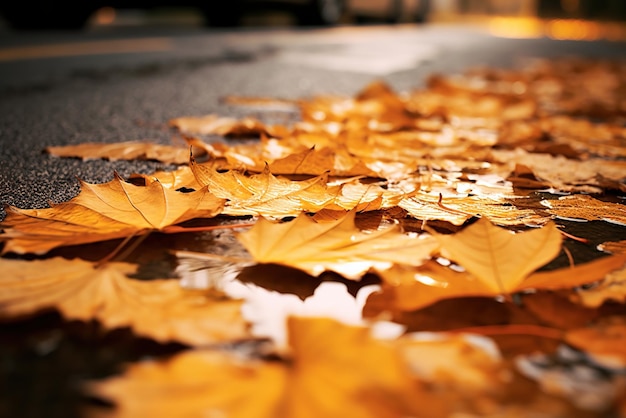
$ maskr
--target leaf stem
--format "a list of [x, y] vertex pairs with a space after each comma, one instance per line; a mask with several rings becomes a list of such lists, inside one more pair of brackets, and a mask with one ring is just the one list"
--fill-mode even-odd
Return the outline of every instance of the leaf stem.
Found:
[[193, 232], [204, 232], [216, 230], [246, 228], [254, 226], [254, 223], [244, 223], [240, 224], [216, 225], [212, 226], [192, 227], [183, 227], [175, 225], [172, 225], [164, 228], [159, 231], [160, 232], [168, 234], [176, 233]]

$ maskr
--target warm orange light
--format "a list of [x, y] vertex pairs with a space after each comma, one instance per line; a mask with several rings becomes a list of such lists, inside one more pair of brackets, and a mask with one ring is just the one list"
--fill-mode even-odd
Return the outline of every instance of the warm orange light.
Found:
[[96, 11], [94, 18], [95, 24], [100, 25], [110, 25], [115, 21], [116, 17], [116, 10], [111, 7], [103, 7]]
[[495, 17], [489, 20], [489, 30], [492, 35], [507, 38], [537, 38], [543, 35], [542, 25], [540, 20], [532, 17]]
[[570, 20], [558, 19], [547, 22], [546, 32], [549, 37], [560, 40], [595, 40], [600, 38], [600, 28], [598, 24], [594, 22], [579, 20]]

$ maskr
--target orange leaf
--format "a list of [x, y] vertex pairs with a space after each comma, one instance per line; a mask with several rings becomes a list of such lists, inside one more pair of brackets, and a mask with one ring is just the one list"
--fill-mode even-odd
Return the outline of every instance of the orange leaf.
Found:
[[289, 341], [291, 350], [287, 359], [275, 361], [242, 360], [226, 353], [210, 351], [192, 351], [180, 354], [164, 362], [145, 362], [133, 365], [121, 376], [90, 384], [87, 389], [93, 394], [114, 401], [117, 406], [115, 417], [160, 416], [198, 416], [209, 413], [236, 418], [272, 418], [279, 417], [302, 418], [344, 418], [385, 418], [446, 416], [444, 405], [411, 377], [400, 353], [393, 345], [372, 339], [367, 328], [345, 326], [330, 319], [290, 317], [288, 321]]
[[542, 266], [557, 256], [561, 249], [562, 237], [555, 225], [551, 223], [541, 228], [516, 234], [503, 228], [496, 227], [486, 219], [479, 220], [455, 235], [435, 235], [442, 247], [442, 254], [458, 263], [490, 289], [504, 294], [513, 292], [531, 272]]
[[32, 314], [43, 310], [56, 309], [67, 319], [87, 321], [94, 319], [99, 321], [107, 328], [130, 327], [135, 333], [163, 342], [176, 341], [193, 345], [202, 345], [248, 337], [247, 326], [240, 313], [242, 301], [225, 299], [222, 295], [212, 295], [208, 292], [184, 290], [176, 279], [143, 281], [131, 279], [126, 276], [135, 272], [136, 266], [124, 263], [112, 263], [96, 269], [91, 263], [78, 260], [53, 259], [28, 261], [0, 259], [0, 265], [3, 275], [0, 285], [0, 317], [8, 318]]
[[209, 218], [221, 213], [223, 201], [210, 194], [206, 188], [188, 193], [178, 192], [163, 186], [157, 179], [144, 186], [137, 186], [125, 182], [116, 174], [113, 180], [104, 184], [92, 184], [81, 181], [81, 193], [71, 200], [45, 209], [32, 209], [28, 210], [11, 207], [7, 208], [7, 216], [0, 226], [6, 230], [0, 239], [6, 242], [2, 252], [31, 253], [44, 253], [56, 247], [94, 242], [130, 236], [141, 232], [159, 230], [171, 225], [195, 218]]
[[113, 161], [118, 160], [154, 160], [166, 163], [181, 164], [187, 163], [189, 159], [189, 150], [185, 147], [176, 147], [140, 141], [127, 141], [113, 144], [105, 143], [83, 143], [75, 145], [65, 146], [51, 146], [46, 148], [45, 151], [52, 155], [62, 157], [79, 157], [85, 160], [102, 158]]
[[304, 214], [299, 215], [294, 221], [282, 223], [274, 223], [262, 218], [248, 231], [238, 235], [238, 239], [246, 248], [258, 263], [277, 263], [297, 268], [316, 276], [327, 270], [334, 271], [350, 279], [358, 279], [372, 268], [383, 270], [388, 268], [394, 263], [409, 265], [419, 265], [433, 253], [438, 247], [437, 241], [429, 236], [418, 237], [402, 233], [397, 225], [374, 231], [360, 231], [354, 223], [356, 213], [352, 211], [335, 221], [325, 222], [317, 222]]

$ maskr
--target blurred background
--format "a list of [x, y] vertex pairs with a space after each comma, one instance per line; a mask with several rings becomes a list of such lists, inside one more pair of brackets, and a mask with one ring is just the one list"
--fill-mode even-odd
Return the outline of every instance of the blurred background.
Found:
[[23, 0], [19, 1], [4, 1], [0, 6], [2, 28], [12, 30], [67, 29], [91, 30], [112, 27], [140, 25], [180, 25], [204, 27], [231, 27], [322, 26], [372, 24], [416, 24], [434, 22], [464, 22], [486, 24], [499, 35], [532, 36], [545, 36], [561, 39], [623, 39], [626, 16], [626, 1], [622, 0], [230, 0], [226, 1], [196, 0], [95, 0], [79, 2], [68, 0], [49, 1], [45, 0]]

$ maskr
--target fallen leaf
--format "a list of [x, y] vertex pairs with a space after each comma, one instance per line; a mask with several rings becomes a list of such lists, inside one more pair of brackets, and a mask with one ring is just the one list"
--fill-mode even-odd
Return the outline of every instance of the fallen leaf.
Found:
[[576, 194], [578, 195], [564, 196], [557, 199], [549, 200], [543, 200], [541, 203], [546, 207], [549, 213], [560, 218], [572, 219], [595, 220], [601, 220], [617, 224], [626, 226], [626, 206], [618, 203], [604, 202], [587, 195]]
[[[379, 312], [385, 305], [391, 310], [411, 311], [425, 307], [441, 300], [463, 297], [480, 296], [497, 296], [503, 294], [509, 294], [532, 289], [552, 290], [572, 288], [601, 280], [609, 273], [621, 268], [626, 261], [626, 256], [614, 256], [599, 259], [579, 265], [545, 272], [541, 271], [521, 277], [521, 281], [508, 282], [502, 290], [494, 283], [478, 278], [467, 271], [457, 271], [433, 261], [429, 261], [418, 267], [395, 266], [391, 269], [378, 272], [384, 283], [381, 294], [376, 296], [377, 300], [371, 302], [377, 304]], [[495, 278], [491, 267], [484, 266], [484, 258], [476, 259], [479, 265], [478, 270], [487, 271], [485, 277]], [[496, 275], [499, 275], [506, 270], [498, 270]], [[466, 256], [470, 256], [470, 250]]]
[[565, 336], [565, 341], [579, 349], [588, 353], [597, 362], [605, 367], [617, 369], [623, 369], [626, 365], [626, 344], [623, 343], [626, 338], [626, 323], [623, 317], [608, 317], [597, 323], [589, 326], [569, 331]]
[[436, 387], [449, 390], [469, 392], [476, 396], [477, 392], [494, 392], [507, 381], [507, 374], [497, 348], [492, 341], [485, 337], [472, 336], [460, 334], [425, 334], [416, 333], [406, 335], [398, 340], [398, 344], [410, 367], [412, 372], [422, 380]]
[[503, 228], [497, 227], [485, 218], [478, 221], [453, 235], [435, 234], [435, 238], [439, 241], [442, 247], [442, 254], [456, 262], [493, 291], [505, 294], [514, 291], [530, 273], [547, 263], [557, 256], [561, 249], [562, 237], [555, 225], [551, 223], [537, 229], [516, 234]]
[[393, 345], [372, 339], [367, 328], [345, 326], [331, 319], [290, 317], [288, 323], [290, 352], [287, 357], [273, 361], [243, 360], [228, 353], [213, 351], [188, 351], [161, 362], [150, 361], [131, 365], [122, 376], [109, 378], [99, 382], [92, 382], [86, 387], [90, 394], [115, 402], [116, 408], [113, 412], [116, 417], [159, 416], [200, 416], [208, 414], [241, 418], [270, 418], [279, 417], [302, 418], [324, 417], [387, 418], [409, 416], [424, 417], [445, 416], [446, 407], [409, 374], [403, 358]]
[[65, 146], [54, 146], [46, 147], [45, 150], [49, 154], [60, 157], [78, 157], [84, 160], [95, 159], [107, 159], [112, 161], [121, 160], [154, 160], [166, 163], [177, 164], [186, 164], [189, 159], [189, 149], [182, 147], [177, 147], [141, 141], [128, 141], [110, 144], [111, 143], [83, 143], [75, 145]]
[[435, 220], [447, 221], [454, 225], [461, 225], [473, 217], [479, 216], [499, 225], [544, 225], [550, 218], [537, 214], [535, 210], [519, 208], [514, 205], [519, 201], [515, 199], [508, 199], [497, 196], [468, 196], [464, 194], [442, 198], [424, 193], [408, 197], [400, 202], [398, 206], [404, 209], [414, 218], [426, 221]]
[[340, 194], [340, 187], [328, 187], [325, 175], [301, 181], [295, 181], [273, 175], [268, 168], [262, 173], [248, 176], [241, 172], [233, 170], [220, 172], [211, 164], [199, 164], [192, 160], [191, 168], [198, 182], [209, 189], [215, 196], [228, 200], [222, 213], [235, 216], [250, 215], [256, 215], [280, 217], [289, 216], [295, 216], [302, 212], [317, 212], [333, 201]]
[[598, 249], [602, 251], [614, 254], [622, 254], [626, 253], [626, 240], [621, 241], [607, 242], [598, 245]]
[[271, 129], [255, 118], [248, 117], [240, 120], [228, 117], [223, 117], [213, 114], [200, 117], [181, 117], [170, 120], [169, 124], [184, 133], [205, 135], [209, 134], [213, 134], [225, 136], [250, 137], [258, 137], [262, 134], [272, 136]]
[[509, 173], [502, 173], [504, 177], [515, 170], [515, 166], [520, 164], [529, 168], [540, 181], [547, 183], [555, 190], [566, 192], [577, 192], [598, 193], [603, 191], [602, 186], [607, 180], [618, 182], [623, 179], [626, 168], [626, 162], [619, 160], [610, 160], [599, 158], [590, 158], [584, 161], [570, 159], [560, 156], [553, 156], [548, 154], [528, 153], [519, 148], [511, 151], [505, 150], [492, 150], [491, 153], [495, 161], [508, 166], [502, 170]]
[[595, 286], [585, 289], [579, 289], [573, 297], [574, 300], [583, 305], [589, 307], [596, 308], [608, 301], [613, 301], [621, 303], [626, 303], [626, 266], [620, 270], [617, 270], [610, 273], [601, 281]]
[[129, 278], [128, 274], [133, 274], [138, 266], [124, 263], [112, 263], [99, 267], [79, 259], [52, 258], [47, 260], [35, 260], [31, 261], [0, 259], [3, 276], [0, 282], [0, 315], [4, 320], [37, 313], [44, 310], [56, 309], [67, 319], [84, 321], [97, 320], [108, 329], [129, 327], [138, 335], [148, 337], [163, 343], [175, 341], [191, 345], [204, 345], [245, 338], [249, 336], [246, 323], [240, 313], [242, 301], [229, 299], [209, 291], [194, 291], [182, 289], [177, 279], [168, 279], [144, 281]]
[[8, 207], [6, 217], [0, 226], [4, 231], [0, 238], [5, 244], [2, 252], [29, 253], [43, 254], [56, 247], [81, 244], [126, 237], [149, 231], [159, 231], [178, 223], [195, 218], [211, 218], [221, 213], [224, 201], [209, 193], [206, 187], [189, 193], [178, 192], [165, 187], [156, 179], [145, 186], [138, 186], [125, 182], [117, 173], [112, 181], [102, 184], [92, 184], [81, 181], [81, 192], [71, 200], [45, 209], [21, 209], [14, 207]]
[[375, 231], [361, 231], [354, 225], [356, 213], [352, 210], [336, 221], [326, 222], [317, 222], [304, 214], [299, 215], [294, 221], [282, 223], [275, 223], [262, 218], [247, 232], [240, 233], [237, 237], [250, 253], [257, 263], [274, 263], [294, 267], [316, 276], [327, 270], [336, 272], [347, 278], [356, 280], [371, 269], [385, 270], [395, 263], [416, 266], [424, 262], [438, 247], [437, 241], [429, 236], [416, 236], [402, 233], [397, 225], [392, 226]]
[[302, 152], [291, 154], [285, 157], [272, 161], [269, 165], [270, 171], [275, 174], [297, 174], [320, 175], [327, 172], [330, 176], [342, 176], [346, 177], [363, 176], [377, 177], [378, 175], [364, 164], [362, 160], [351, 155], [344, 149], [337, 149], [323, 148], [319, 150], [312, 148]]

